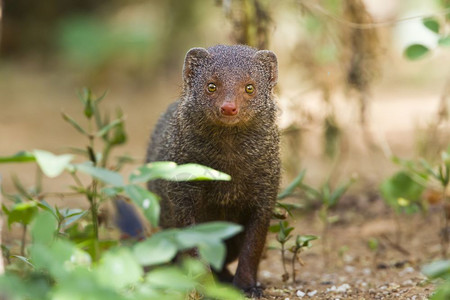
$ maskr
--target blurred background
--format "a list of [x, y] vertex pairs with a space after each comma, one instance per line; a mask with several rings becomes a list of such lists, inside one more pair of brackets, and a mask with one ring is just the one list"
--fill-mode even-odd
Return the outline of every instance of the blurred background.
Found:
[[[450, 84], [450, 50], [442, 41], [449, 33], [449, 0], [422, 1], [356, 0], [339, 1], [329, 0], [198, 0], [184, 1], [180, 0], [48, 1], [0, 0], [0, 156], [10, 155], [20, 150], [46, 149], [55, 153], [67, 153], [70, 146], [83, 146], [86, 140], [61, 119], [61, 111], [77, 117], [82, 115], [82, 107], [76, 95], [77, 90], [89, 86], [98, 97], [108, 90], [104, 105], [113, 115], [117, 106], [121, 107], [126, 117], [127, 143], [121, 150], [143, 162], [150, 132], [158, 117], [172, 101], [176, 100], [181, 90], [181, 72], [185, 53], [191, 48], [240, 43], [274, 51], [279, 59], [279, 82], [276, 91], [280, 107], [280, 123], [283, 133], [283, 163], [285, 183], [303, 169], [307, 169], [307, 183], [318, 184], [325, 181], [336, 182], [358, 173], [359, 180], [352, 188], [354, 193], [368, 197], [377, 191], [380, 181], [396, 168], [391, 161], [393, 155], [409, 158], [421, 155], [432, 161], [447, 147], [450, 132], [448, 126], [448, 107]], [[2, 164], [0, 171], [3, 175], [3, 189], [11, 190], [10, 172], [18, 173], [25, 184], [32, 184], [36, 166]], [[405, 52], [408, 46], [418, 43], [424, 47]], [[423, 20], [430, 16], [430, 27]], [[433, 30], [435, 22], [442, 25]]]

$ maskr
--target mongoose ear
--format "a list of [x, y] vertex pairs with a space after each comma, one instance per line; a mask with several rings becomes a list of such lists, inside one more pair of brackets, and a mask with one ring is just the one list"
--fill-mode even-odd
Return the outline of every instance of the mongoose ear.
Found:
[[270, 85], [272, 89], [276, 84], [278, 79], [278, 67], [277, 58], [275, 54], [271, 51], [267, 50], [258, 50], [254, 55], [254, 59], [262, 64], [263, 69], [267, 72], [267, 76], [269, 79]]
[[185, 83], [189, 83], [190, 79], [195, 71], [196, 66], [200, 65], [201, 60], [209, 56], [209, 52], [204, 48], [191, 48], [187, 53], [185, 59], [183, 70], [183, 79]]

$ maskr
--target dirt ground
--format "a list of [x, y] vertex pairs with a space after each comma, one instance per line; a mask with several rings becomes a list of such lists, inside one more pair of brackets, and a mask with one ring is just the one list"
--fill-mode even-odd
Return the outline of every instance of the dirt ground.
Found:
[[[296, 282], [292, 283], [292, 277], [286, 283], [281, 280], [282, 271], [280, 251], [269, 250], [261, 264], [260, 281], [266, 286], [265, 299], [411, 299], [428, 299], [436, 287], [420, 272], [422, 265], [440, 256], [440, 246], [438, 233], [440, 213], [436, 207], [427, 215], [401, 216], [400, 221], [401, 242], [396, 245], [397, 226], [393, 216], [381, 203], [377, 204], [371, 203], [371, 210], [362, 212], [354, 206], [335, 212], [342, 219], [329, 230], [329, 246], [328, 259], [324, 259], [323, 240], [312, 241], [313, 246], [300, 254], [304, 266], [296, 265]], [[302, 216], [293, 223], [295, 227], [294, 234], [309, 234], [322, 235], [322, 225], [315, 214]], [[379, 242], [377, 250], [369, 249], [369, 239], [375, 239]], [[288, 257], [287, 271], [292, 274], [290, 255]], [[276, 243], [272, 235], [269, 239], [270, 244]]]

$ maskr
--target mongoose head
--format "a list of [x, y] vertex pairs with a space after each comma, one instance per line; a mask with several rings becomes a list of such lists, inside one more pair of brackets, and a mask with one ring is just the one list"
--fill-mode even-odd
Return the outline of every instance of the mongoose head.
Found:
[[227, 46], [219, 45], [207, 49], [201, 48], [190, 49], [186, 55], [183, 72], [184, 88], [184, 100], [190, 103], [183, 103], [195, 111], [195, 117], [206, 121], [210, 124], [222, 126], [244, 126], [255, 119], [274, 118], [276, 107], [272, 95], [273, 89], [277, 82], [278, 73], [276, 56], [273, 52], [266, 50], [258, 50], [244, 45]]

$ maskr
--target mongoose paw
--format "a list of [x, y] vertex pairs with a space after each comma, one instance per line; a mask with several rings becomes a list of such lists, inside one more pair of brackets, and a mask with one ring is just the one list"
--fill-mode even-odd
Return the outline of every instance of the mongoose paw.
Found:
[[254, 286], [252, 287], [246, 288], [243, 290], [247, 297], [254, 298], [259, 298], [263, 296], [263, 288], [258, 286]]

